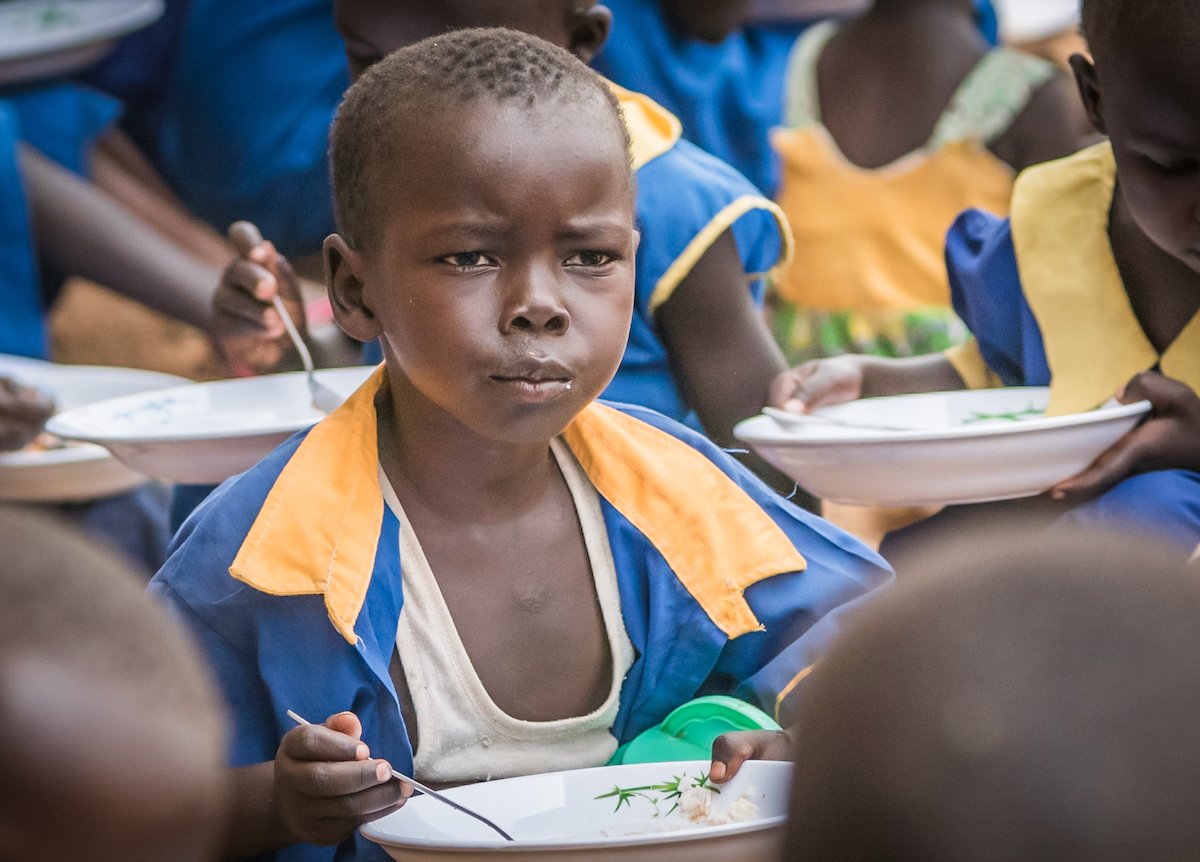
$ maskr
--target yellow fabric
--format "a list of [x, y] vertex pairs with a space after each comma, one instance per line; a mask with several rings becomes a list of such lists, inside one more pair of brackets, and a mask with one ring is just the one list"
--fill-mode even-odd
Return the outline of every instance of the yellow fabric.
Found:
[[807, 563], [776, 523], [708, 458], [667, 433], [609, 407], [593, 403], [562, 434], [598, 491], [648, 538], [713, 622], [730, 638], [762, 629], [742, 594], [752, 584], [778, 574], [806, 569]]
[[776, 722], [780, 722], [780, 715], [783, 702], [799, 683], [809, 675], [815, 667], [815, 663], [806, 667], [799, 672], [784, 688], [777, 696], [773, 716]]
[[975, 206], [1002, 216], [1007, 215], [1014, 172], [974, 139], [948, 144], [931, 153], [916, 152], [882, 169], [861, 169], [845, 159], [824, 127], [817, 123], [803, 128], [776, 131], [772, 143], [782, 157], [783, 177], [778, 199], [795, 235], [795, 261], [775, 282], [783, 298], [802, 307], [825, 311], [912, 309], [950, 305], [950, 290], [943, 256], [946, 233], [959, 213]]
[[1062, 415], [1090, 410], [1109, 399], [1137, 373], [1158, 366], [1165, 375], [1181, 381], [1200, 393], [1200, 314], [1191, 320], [1161, 357], [1145, 335], [1132, 308], [1111, 248], [1108, 226], [1117, 170], [1110, 145], [1106, 141], [1068, 158], [1030, 168], [1019, 176], [1013, 193], [1012, 234], [1023, 292], [1039, 325], [1051, 375], [1051, 396], [1047, 415]]
[[1003, 380], [989, 368], [983, 358], [976, 340], [972, 338], [964, 343], [948, 349], [943, 354], [963, 380], [968, 389], [987, 389], [1003, 387]]
[[378, 455], [374, 396], [386, 377], [383, 365], [339, 408], [312, 429], [278, 477], [230, 569], [231, 576], [271, 595], [323, 594], [331, 622], [348, 642], [355, 643], [354, 625], [369, 586], [382, 523], [384, 502], [377, 475]]
[[680, 139], [682, 132], [681, 122], [672, 114], [647, 96], [626, 89], [608, 80], [608, 85], [618, 100], [624, 113], [626, 125], [632, 140], [633, 168], [637, 170], [654, 158], [670, 150]]
[[715, 215], [711, 221], [694, 237], [658, 281], [651, 295], [649, 306], [651, 313], [665, 302], [717, 239], [743, 216], [754, 209], [761, 209], [770, 212], [775, 218], [783, 238], [783, 245], [780, 259], [768, 273], [749, 274], [748, 278], [753, 280], [765, 275], [774, 276], [791, 262], [794, 249], [794, 241], [788, 221], [781, 208], [766, 198], [754, 195], [744, 195], [734, 200]]
[[[653, 543], [715, 625], [732, 638], [762, 628], [742, 594], [748, 586], [773, 575], [806, 569], [807, 562], [768, 515], [706, 457], [670, 435], [608, 407], [592, 403], [573, 422], [562, 435], [598, 491]], [[279, 475], [229, 571], [234, 578], [272, 595], [323, 594], [332, 624], [349, 643], [357, 642], [354, 627], [371, 581], [385, 503], [379, 483], [375, 396], [386, 379], [383, 365], [338, 410], [314, 427]]]

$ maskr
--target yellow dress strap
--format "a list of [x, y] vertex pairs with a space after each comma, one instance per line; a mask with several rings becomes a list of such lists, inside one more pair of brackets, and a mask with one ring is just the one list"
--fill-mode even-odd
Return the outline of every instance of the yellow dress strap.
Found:
[[682, 126], [677, 117], [645, 95], [628, 90], [610, 81], [605, 81], [616, 96], [624, 114], [626, 126], [630, 134], [632, 145], [633, 166], [635, 171], [653, 159], [671, 149], [681, 138]]
[[1200, 391], [1200, 320], [1194, 318], [1161, 356], [1147, 338], [1130, 304], [1110, 243], [1108, 227], [1117, 171], [1111, 147], [1106, 141], [1068, 158], [1027, 169], [1017, 180], [1012, 203], [1012, 233], [1022, 288], [1040, 329], [1051, 375], [1051, 397], [1047, 415], [1062, 415], [1090, 410], [1112, 397], [1135, 374], [1159, 365], [1163, 373], [1187, 383], [1193, 390]]

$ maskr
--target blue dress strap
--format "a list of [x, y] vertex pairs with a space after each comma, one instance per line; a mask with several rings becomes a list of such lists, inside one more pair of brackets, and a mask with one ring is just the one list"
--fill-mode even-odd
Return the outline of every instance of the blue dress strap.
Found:
[[1009, 221], [978, 209], [971, 209], [959, 216], [948, 233], [945, 253], [954, 309], [975, 336], [984, 360], [1006, 385], [1048, 386], [1050, 377], [1040, 330], [1022, 290]]

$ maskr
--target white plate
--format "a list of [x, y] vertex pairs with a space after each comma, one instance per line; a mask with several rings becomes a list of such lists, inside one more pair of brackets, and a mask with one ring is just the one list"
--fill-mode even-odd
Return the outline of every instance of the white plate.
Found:
[[164, 9], [163, 0], [8, 0], [0, 3], [0, 85], [9, 85], [59, 76], [85, 68], [103, 57], [113, 46], [117, 38], [145, 27], [159, 18]]
[[509, 859], [536, 858], [539, 862], [619, 860], [623, 862], [748, 862], [775, 857], [786, 817], [792, 769], [789, 763], [748, 761], [714, 800], [714, 813], [722, 813], [746, 788], [753, 788], [751, 799], [759, 808], [757, 820], [716, 826], [690, 826], [674, 831], [662, 831], [680, 823], [679, 811], [670, 812], [674, 801], [661, 791], [649, 791], [616, 809], [618, 799], [607, 795], [615, 787], [634, 788], [666, 783], [686, 774], [691, 780], [708, 773], [709, 761], [612, 766], [530, 776], [469, 785], [445, 791], [446, 795], [491, 819], [516, 839], [507, 843], [487, 827], [435, 800], [416, 796], [397, 812], [361, 828], [362, 835], [382, 845], [395, 860], [450, 862], [480, 862], [502, 856]]
[[[46, 451], [20, 451], [0, 454], [0, 500], [32, 502], [61, 502], [87, 500], [120, 493], [146, 481], [146, 476], [127, 467], [100, 446], [83, 443]], [[99, 400], [177, 385], [187, 381], [173, 375], [134, 369], [87, 366], [66, 366], [0, 354], [0, 376], [6, 376], [51, 395], [60, 411], [80, 407]]]
[[1091, 412], [1051, 418], [1042, 415], [1050, 397], [1047, 387], [1014, 387], [1003, 389], [949, 392], [866, 399], [813, 411], [817, 415], [845, 421], [913, 429], [890, 432], [819, 424], [785, 427], [769, 416], [758, 416], [738, 424], [734, 434], [816, 496], [833, 502], [854, 505], [904, 506], [970, 503], [1033, 496], [1088, 467], [1096, 457], [1136, 425], [1151, 406], [1147, 401], [1123, 406], [1114, 402]]
[[[82, 440], [102, 445], [132, 468], [165, 481], [194, 484], [214, 484], [249, 469], [288, 437], [320, 420], [325, 415], [313, 407], [303, 371], [250, 378], [194, 384], [111, 400], [57, 415], [46, 428], [67, 439]], [[347, 397], [375, 371], [373, 365], [317, 371], [320, 381]]]

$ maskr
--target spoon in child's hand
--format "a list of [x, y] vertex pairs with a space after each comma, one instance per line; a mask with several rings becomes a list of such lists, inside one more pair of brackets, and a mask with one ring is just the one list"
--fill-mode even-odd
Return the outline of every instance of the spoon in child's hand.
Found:
[[[472, 810], [429, 788], [416, 780], [392, 769], [392, 777], [420, 792], [429, 796], [455, 809], [480, 821], [495, 831], [507, 841], [515, 841], [512, 837], [493, 822]], [[313, 724], [289, 709], [286, 714], [299, 725], [310, 726]]]
[[301, 358], [305, 370], [312, 403], [315, 408], [328, 414], [340, 407], [344, 400], [341, 395], [316, 379], [314, 364], [309, 350], [295, 325], [280, 296], [277, 292], [272, 299], [272, 303], [279, 314], [286, 330]]

